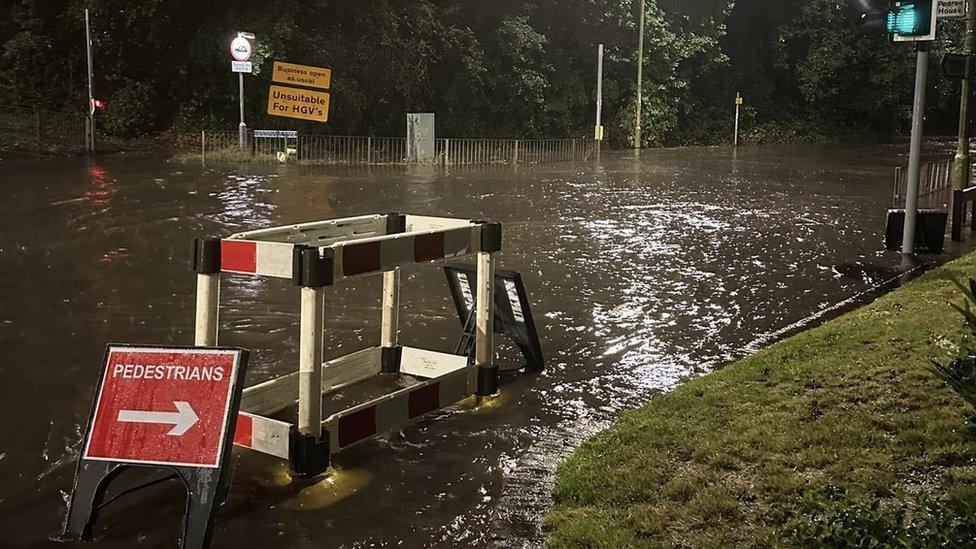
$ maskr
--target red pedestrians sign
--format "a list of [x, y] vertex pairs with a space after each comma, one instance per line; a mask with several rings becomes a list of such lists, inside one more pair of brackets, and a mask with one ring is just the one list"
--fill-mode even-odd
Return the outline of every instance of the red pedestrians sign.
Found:
[[217, 468], [227, 439], [235, 388], [242, 368], [242, 349], [143, 347], [111, 345], [108, 349], [101, 382], [82, 459], [152, 464]]

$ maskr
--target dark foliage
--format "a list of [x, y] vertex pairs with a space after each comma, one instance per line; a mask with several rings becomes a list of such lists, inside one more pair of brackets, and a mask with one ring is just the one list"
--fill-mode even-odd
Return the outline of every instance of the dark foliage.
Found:
[[[402, 135], [405, 111], [435, 111], [439, 135], [459, 137], [582, 137], [592, 135], [597, 43], [606, 44], [604, 124], [612, 146], [630, 145], [634, 115], [637, 2], [630, 0], [503, 0], [488, 2], [449, 0], [213, 0], [204, 4], [183, 0], [8, 0], [0, 26], [0, 104], [79, 111], [86, 108], [83, 9], [92, 9], [98, 95], [109, 101], [102, 125], [109, 133], [125, 136], [237, 126], [237, 77], [230, 71], [227, 45], [238, 29], [256, 34], [255, 74], [246, 79], [247, 119], [254, 124], [340, 134]], [[861, 27], [858, 11], [837, 0], [646, 0], [643, 145], [726, 142], [730, 137], [732, 99], [738, 91], [747, 99], [743, 126], [750, 141], [830, 138], [863, 133], [891, 134], [907, 130], [911, 103], [912, 47], [890, 44], [881, 30]], [[333, 68], [332, 117], [326, 126], [270, 118], [263, 112], [273, 59]], [[958, 85], [935, 79], [928, 130], [952, 132]], [[960, 23], [945, 23], [935, 57], [960, 37]]]

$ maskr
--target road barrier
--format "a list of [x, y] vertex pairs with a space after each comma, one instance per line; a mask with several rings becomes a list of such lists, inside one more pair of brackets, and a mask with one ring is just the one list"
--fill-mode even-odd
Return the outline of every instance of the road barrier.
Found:
[[[294, 473], [306, 476], [321, 474], [329, 467], [331, 455], [366, 440], [394, 430], [427, 413], [448, 406], [470, 395], [489, 396], [498, 391], [498, 367], [494, 363], [494, 254], [501, 250], [501, 224], [491, 222], [396, 214], [362, 216], [244, 232], [221, 239], [196, 240], [194, 246], [194, 268], [197, 273], [196, 346], [213, 346], [217, 340], [217, 313], [221, 272], [288, 279], [301, 288], [299, 371], [244, 389], [235, 434], [235, 444], [289, 460]], [[400, 267], [468, 256], [477, 255], [476, 326], [473, 364], [464, 356], [405, 346], [398, 343]], [[381, 339], [378, 344], [329, 361], [322, 361], [325, 289], [347, 278], [383, 274]], [[323, 406], [323, 397], [360, 382], [393, 390], [386, 395], [328, 413]], [[281, 416], [297, 404], [296, 423]]]
[[0, 145], [38, 145], [51, 144], [83, 147], [85, 143], [85, 117], [81, 114], [52, 111], [5, 105], [0, 105]]
[[[294, 139], [271, 137], [256, 137], [250, 131], [244, 151], [256, 160], [274, 161], [280, 152], [286, 152], [287, 148], [295, 147], [295, 159], [301, 163], [332, 165], [386, 165], [407, 163], [407, 138], [391, 137], [300, 135]], [[435, 140], [435, 164], [456, 166], [465, 165], [509, 165], [560, 162], [585, 162], [597, 159], [600, 153], [600, 141], [592, 139], [517, 140], [511, 139], [463, 139], [441, 138]], [[211, 155], [241, 150], [237, 133], [205, 130], [201, 134], [201, 154], [204, 159]]]
[[[523, 352], [527, 371], [543, 370], [542, 350], [520, 273], [495, 270], [495, 254], [501, 251], [501, 223], [393, 213], [369, 215], [248, 231], [221, 238], [193, 239], [192, 269], [198, 275], [193, 347], [112, 344], [107, 347], [75, 475], [63, 534], [68, 538], [89, 539], [100, 509], [125, 495], [174, 478], [181, 479], [188, 493], [181, 544], [182, 549], [202, 549], [210, 544], [217, 513], [226, 501], [232, 469], [230, 445], [236, 445], [287, 460], [297, 476], [314, 476], [328, 471], [332, 455], [365, 441], [398, 430], [418, 418], [472, 396], [489, 397], [498, 393], [500, 374], [495, 359], [495, 333], [510, 337]], [[250, 352], [243, 348], [216, 347], [221, 273], [289, 279], [300, 291], [298, 371], [245, 388], [243, 383]], [[463, 331], [461, 352], [447, 353], [403, 345], [399, 341], [400, 268], [476, 255], [477, 264], [448, 264], [445, 269]], [[382, 274], [381, 332], [378, 344], [324, 362], [325, 290], [346, 279]], [[130, 468], [149, 468], [154, 474], [107, 497], [109, 484]]]
[[[935, 198], [939, 195], [944, 195], [947, 200], [953, 185], [951, 179], [952, 159], [923, 163], [920, 169], [919, 188], [918, 198]], [[907, 186], [908, 168], [897, 167], [895, 171], [893, 195], [893, 207], [904, 207]]]

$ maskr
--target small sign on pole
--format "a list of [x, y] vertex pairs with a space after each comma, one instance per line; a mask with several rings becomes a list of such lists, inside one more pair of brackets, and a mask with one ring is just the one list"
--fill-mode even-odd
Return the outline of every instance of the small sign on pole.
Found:
[[232, 40], [230, 48], [231, 54], [234, 60], [239, 61], [246, 61], [250, 60], [253, 51], [250, 43], [248, 39], [241, 35], [239, 35]]
[[938, 0], [937, 14], [938, 19], [961, 18], [965, 18], [967, 10], [967, 0]]
[[298, 130], [253, 130], [253, 137], [258, 138], [298, 139]]
[[231, 61], [232, 72], [237, 73], [252, 73], [252, 63], [249, 61]]
[[331, 84], [331, 69], [315, 67], [275, 61], [273, 67], [272, 78], [273, 82], [314, 88], [329, 89]]

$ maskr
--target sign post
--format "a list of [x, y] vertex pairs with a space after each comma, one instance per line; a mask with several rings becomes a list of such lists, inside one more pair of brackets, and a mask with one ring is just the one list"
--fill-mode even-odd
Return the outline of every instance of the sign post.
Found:
[[[239, 149], [246, 149], [247, 133], [247, 129], [244, 118], [244, 72], [251, 72], [250, 60], [253, 50], [248, 38], [254, 39], [253, 34], [239, 32], [237, 37], [232, 40], [230, 49], [233, 60], [242, 65], [232, 64], [232, 70], [238, 73], [239, 77], [239, 103], [240, 113], [239, 136]], [[243, 70], [246, 66], [247, 70]]]
[[596, 113], [595, 133], [594, 138], [599, 141], [602, 141], [604, 136], [604, 129], [602, 125], [602, 104], [603, 100], [602, 96], [603, 84], [603, 70], [604, 46], [602, 43], [598, 45], [597, 82]]
[[151, 347], [128, 345], [108, 345], [77, 469], [65, 526], [65, 535], [84, 539], [89, 537], [109, 483], [125, 469], [133, 467], [168, 468], [182, 481], [189, 492], [181, 545], [185, 549], [206, 547], [212, 534], [215, 515], [225, 496], [229, 476], [226, 466], [233, 440], [235, 423], [239, 409], [248, 353], [245, 349], [190, 347]]
[[734, 130], [734, 148], [738, 148], [739, 134], [739, 128], [740, 108], [744, 101], [740, 94], [738, 91], [735, 100], [735, 107]]

